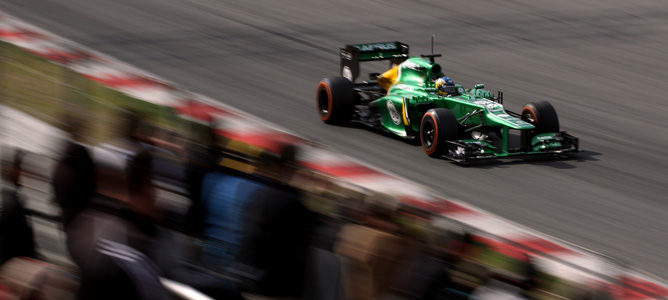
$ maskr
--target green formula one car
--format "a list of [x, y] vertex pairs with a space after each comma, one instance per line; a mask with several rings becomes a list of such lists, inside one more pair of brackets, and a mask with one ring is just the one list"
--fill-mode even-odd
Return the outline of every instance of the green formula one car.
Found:
[[[494, 93], [484, 89], [484, 84], [477, 84], [471, 89], [466, 89], [444, 76], [440, 65], [433, 60], [440, 54], [430, 54], [419, 57], [408, 57], [408, 45], [400, 42], [377, 43], [348, 45], [340, 50], [342, 77], [332, 77], [321, 80], [317, 88], [316, 99], [318, 113], [322, 121], [329, 124], [342, 124], [357, 123], [372, 127], [406, 139], [419, 139], [425, 153], [433, 157], [443, 157], [459, 162], [468, 162], [481, 159], [518, 157], [541, 154], [557, 154], [578, 151], [578, 138], [559, 130], [559, 122], [556, 112], [550, 103], [544, 101], [527, 103], [518, 114], [507, 110], [503, 107], [503, 92]], [[355, 82], [360, 72], [360, 61], [390, 60], [390, 69], [382, 74], [371, 72], [369, 81]]]

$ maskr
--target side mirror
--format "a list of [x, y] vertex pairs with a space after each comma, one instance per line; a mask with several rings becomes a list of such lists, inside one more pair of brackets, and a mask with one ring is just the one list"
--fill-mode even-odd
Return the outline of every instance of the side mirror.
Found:
[[483, 83], [478, 83], [480, 84], [475, 84], [474, 87], [474, 89], [483, 89], [485, 87]]

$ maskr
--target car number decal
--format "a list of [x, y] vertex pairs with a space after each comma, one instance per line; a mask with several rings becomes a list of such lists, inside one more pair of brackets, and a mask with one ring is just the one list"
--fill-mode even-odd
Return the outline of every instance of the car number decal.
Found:
[[396, 108], [391, 100], [389, 100], [385, 103], [387, 103], [387, 108], [389, 113], [392, 120], [395, 125], [400, 125], [402, 121], [401, 115], [400, 114]]

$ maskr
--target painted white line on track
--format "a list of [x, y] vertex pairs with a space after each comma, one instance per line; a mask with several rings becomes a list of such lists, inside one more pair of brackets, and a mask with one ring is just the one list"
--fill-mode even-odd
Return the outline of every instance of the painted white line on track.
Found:
[[443, 214], [446, 216], [475, 228], [479, 228], [487, 233], [507, 239], [518, 239], [529, 236], [534, 236], [529, 233], [522, 230], [516, 226], [502, 219], [491, 217], [489, 215], [476, 213], [464, 212], [463, 213]]
[[86, 61], [73, 63], [68, 65], [73, 70], [82, 74], [90, 76], [96, 78], [104, 79], [116, 77], [116, 78], [123, 77], [127, 77], [128, 73], [120, 68], [112, 64], [105, 62], [93, 60], [94, 61]]
[[162, 106], [175, 107], [182, 103], [182, 96], [174, 93], [172, 89], [158, 85], [147, 85], [145, 86], [118, 86], [116, 89], [131, 96], [154, 104]]

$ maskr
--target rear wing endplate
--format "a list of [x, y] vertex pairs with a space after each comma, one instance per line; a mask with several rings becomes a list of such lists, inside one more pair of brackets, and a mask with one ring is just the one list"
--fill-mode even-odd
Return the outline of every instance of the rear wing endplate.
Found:
[[371, 61], [390, 60], [392, 65], [401, 63], [408, 58], [409, 51], [409, 47], [407, 44], [396, 41], [391, 42], [385, 42], [347, 45], [343, 48], [340, 49], [340, 60], [341, 58], [340, 71], [342, 76], [348, 79], [353, 83], [359, 75], [359, 62], [366, 61]]

